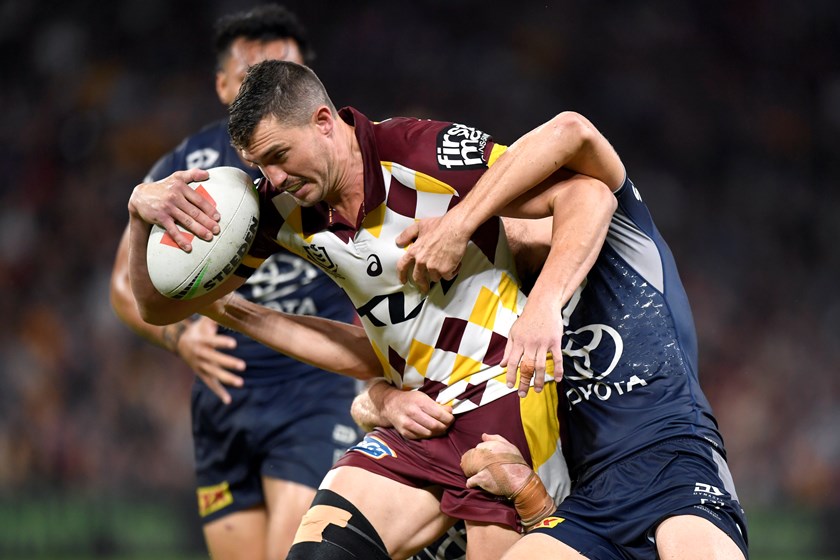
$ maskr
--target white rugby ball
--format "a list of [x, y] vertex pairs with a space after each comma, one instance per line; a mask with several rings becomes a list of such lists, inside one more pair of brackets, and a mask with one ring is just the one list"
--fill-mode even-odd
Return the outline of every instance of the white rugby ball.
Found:
[[258, 195], [252, 178], [243, 170], [233, 167], [208, 168], [209, 180], [190, 183], [191, 187], [212, 203], [220, 214], [220, 233], [208, 241], [195, 237], [191, 240], [192, 251], [188, 253], [182, 250], [161, 226], [153, 226], [147, 246], [147, 265], [150, 278], [156, 289], [165, 296], [178, 300], [195, 298], [215, 288], [233, 273], [247, 252], [255, 236], [259, 219]]

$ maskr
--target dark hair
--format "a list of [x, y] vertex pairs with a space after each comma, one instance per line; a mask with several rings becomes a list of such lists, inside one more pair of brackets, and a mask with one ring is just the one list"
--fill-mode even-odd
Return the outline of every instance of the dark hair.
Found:
[[221, 68], [232, 44], [237, 39], [242, 38], [259, 41], [270, 41], [280, 39], [292, 39], [297, 43], [305, 64], [310, 64], [314, 59], [314, 53], [309, 43], [306, 30], [293, 13], [284, 7], [276, 4], [264, 4], [250, 10], [226, 15], [218, 19], [214, 27], [214, 49], [217, 59], [217, 67]]
[[313, 71], [307, 67], [289, 61], [267, 60], [254, 65], [249, 69], [237, 95], [229, 109], [229, 132], [233, 145], [239, 149], [248, 148], [255, 128], [269, 114], [285, 125], [292, 126], [301, 126], [307, 123], [318, 106], [327, 105], [335, 115], [336, 110], [322, 83]]

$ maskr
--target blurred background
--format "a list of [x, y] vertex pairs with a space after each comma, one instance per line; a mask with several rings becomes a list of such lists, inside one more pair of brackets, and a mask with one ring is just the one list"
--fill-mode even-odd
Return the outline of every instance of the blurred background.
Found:
[[[402, 114], [455, 120], [478, 127], [507, 144], [562, 109], [587, 115], [615, 145], [674, 252], [694, 308], [700, 339], [701, 379], [721, 425], [734, 478], [749, 518], [753, 559], [840, 559], [840, 298], [836, 297], [840, 270], [840, 187], [840, 5], [835, 0], [611, 2], [606, 0], [522, 2], [437, 0], [348, 2], [286, 1], [307, 26], [318, 56], [313, 65], [339, 106], [353, 105], [374, 120]], [[171, 355], [140, 340], [115, 318], [108, 302], [108, 283], [115, 250], [126, 221], [128, 197], [154, 160], [204, 123], [225, 115], [213, 89], [212, 23], [220, 14], [253, 6], [254, 2], [145, 0], [39, 2], [4, 0], [0, 2], [0, 59], [2, 66], [0, 137], [0, 318], [0, 536], [1, 558], [206, 558], [195, 509], [189, 412], [191, 373]]]

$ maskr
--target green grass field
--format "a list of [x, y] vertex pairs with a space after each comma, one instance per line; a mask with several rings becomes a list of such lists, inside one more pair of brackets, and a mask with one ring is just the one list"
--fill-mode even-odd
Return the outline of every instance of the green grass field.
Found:
[[[191, 493], [176, 494], [150, 500], [149, 496], [115, 497], [108, 499], [53, 494], [42, 498], [0, 497], [0, 559], [14, 560], [205, 560], [209, 558], [204, 548]], [[751, 560], [840, 560], [830, 517], [823, 513], [785, 509], [754, 511], [748, 510], [750, 529]]]

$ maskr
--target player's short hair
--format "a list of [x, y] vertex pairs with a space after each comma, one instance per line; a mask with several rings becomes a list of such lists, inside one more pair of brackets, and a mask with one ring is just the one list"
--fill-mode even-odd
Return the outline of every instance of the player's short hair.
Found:
[[234, 147], [241, 149], [247, 148], [256, 127], [265, 117], [271, 115], [286, 126], [301, 126], [307, 123], [317, 107], [326, 104], [335, 115], [336, 110], [322, 82], [310, 68], [288, 61], [266, 60], [252, 66], [248, 71], [237, 96], [229, 108], [229, 132]]
[[309, 41], [306, 29], [298, 19], [296, 15], [283, 6], [275, 4], [264, 4], [247, 11], [237, 12], [223, 16], [216, 21], [214, 28], [214, 49], [217, 61], [217, 69], [221, 68], [229, 55], [232, 43], [240, 38], [257, 41], [271, 41], [281, 39], [291, 39], [295, 41], [306, 64], [311, 64], [315, 55]]

